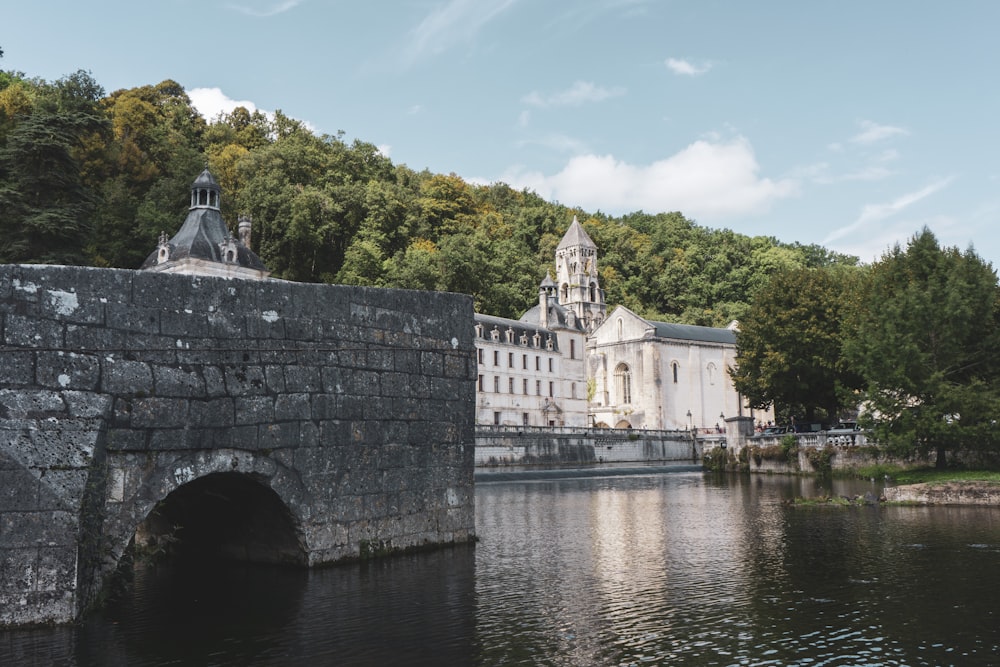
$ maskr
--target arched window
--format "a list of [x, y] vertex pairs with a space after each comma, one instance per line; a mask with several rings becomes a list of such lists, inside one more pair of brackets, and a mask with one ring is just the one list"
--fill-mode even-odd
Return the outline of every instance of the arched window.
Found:
[[672, 375], [673, 383], [678, 383], [679, 365], [676, 361], [671, 364], [672, 371]]
[[707, 371], [708, 379], [710, 385], [715, 385], [715, 380], [717, 368], [714, 363], [709, 363], [707, 367]]
[[631, 404], [631, 372], [629, 366], [624, 363], [620, 363], [615, 369], [614, 373], [616, 390], [617, 397], [619, 398], [619, 404]]
[[619, 341], [623, 340], [623, 319], [618, 317], [617, 322], [617, 338]]
[[596, 302], [596, 284], [592, 281], [589, 286], [589, 302]]
[[564, 305], [568, 303], [569, 299], [568, 294], [568, 284], [563, 282], [561, 289], [560, 304]]

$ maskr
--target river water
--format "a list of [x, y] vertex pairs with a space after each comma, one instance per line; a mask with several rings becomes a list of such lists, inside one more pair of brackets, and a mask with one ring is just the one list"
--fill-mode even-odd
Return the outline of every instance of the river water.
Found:
[[653, 474], [477, 483], [477, 544], [348, 566], [306, 571], [253, 567], [191, 567], [178, 563], [137, 571], [131, 592], [74, 627], [0, 633], [0, 665], [778, 665], [1000, 665], [1000, 510], [991, 508], [823, 507], [790, 506], [781, 500], [824, 493], [851, 495], [880, 490], [873, 483], [773, 476], [719, 476], [689, 471]]

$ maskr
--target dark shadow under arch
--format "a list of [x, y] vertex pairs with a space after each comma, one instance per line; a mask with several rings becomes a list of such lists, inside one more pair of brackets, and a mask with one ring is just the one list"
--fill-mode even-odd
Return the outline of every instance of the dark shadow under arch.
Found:
[[294, 517], [277, 493], [252, 475], [233, 472], [209, 474], [180, 486], [160, 502], [136, 530], [133, 545], [137, 558], [146, 555], [256, 563], [307, 566], [308, 560]]

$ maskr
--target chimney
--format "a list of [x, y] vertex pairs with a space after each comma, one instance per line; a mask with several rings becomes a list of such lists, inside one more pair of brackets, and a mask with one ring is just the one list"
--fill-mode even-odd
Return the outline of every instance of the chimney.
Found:
[[540, 309], [539, 318], [539, 323], [541, 327], [548, 328], [548, 292], [543, 286], [539, 292], [539, 305]]
[[238, 223], [238, 231], [239, 239], [242, 245], [249, 249], [251, 245], [251, 235], [252, 221], [249, 216], [240, 215]]

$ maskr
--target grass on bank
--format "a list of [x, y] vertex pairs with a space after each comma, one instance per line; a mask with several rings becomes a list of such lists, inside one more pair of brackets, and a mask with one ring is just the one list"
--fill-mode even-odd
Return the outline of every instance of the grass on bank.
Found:
[[1000, 484], [1000, 471], [988, 470], [940, 469], [931, 467], [911, 468], [906, 468], [890, 465], [876, 465], [858, 469], [858, 476], [864, 478], [883, 479], [887, 477], [894, 483], [900, 485], [923, 483], [950, 483], [973, 482], [988, 482]]

